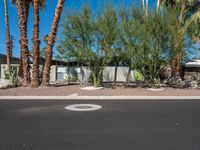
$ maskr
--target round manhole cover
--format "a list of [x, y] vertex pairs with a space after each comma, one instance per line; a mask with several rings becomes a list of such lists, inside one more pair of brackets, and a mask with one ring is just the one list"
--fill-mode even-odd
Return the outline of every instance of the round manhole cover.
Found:
[[89, 104], [72, 104], [74, 105], [69, 105], [65, 107], [65, 109], [73, 111], [93, 111], [98, 110], [102, 108], [103, 107], [99, 105]]

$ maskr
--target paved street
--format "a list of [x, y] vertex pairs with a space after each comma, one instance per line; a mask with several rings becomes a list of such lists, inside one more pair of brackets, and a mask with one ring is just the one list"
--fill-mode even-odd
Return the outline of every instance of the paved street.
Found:
[[[0, 150], [200, 150], [200, 100], [186, 100], [182, 101], [174, 100], [164, 100], [158, 101], [147, 100], [133, 101], [129, 100], [109, 101], [69, 101], [59, 100], [28, 100], [30, 101], [22, 100], [0, 100]], [[76, 104], [79, 103], [89, 103], [101, 105], [103, 108], [97, 111], [87, 112], [74, 112], [63, 109], [64, 107], [70, 104]]]

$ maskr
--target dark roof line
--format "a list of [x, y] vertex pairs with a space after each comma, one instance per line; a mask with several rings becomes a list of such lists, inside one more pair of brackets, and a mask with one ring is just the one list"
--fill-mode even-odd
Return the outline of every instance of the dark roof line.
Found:
[[[11, 57], [11, 58], [20, 60], [20, 58], [12, 56]], [[0, 56], [6, 57], [7, 55], [0, 53]]]

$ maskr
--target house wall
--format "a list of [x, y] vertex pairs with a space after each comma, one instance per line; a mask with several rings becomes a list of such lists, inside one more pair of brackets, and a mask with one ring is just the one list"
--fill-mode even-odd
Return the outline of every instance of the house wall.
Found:
[[[72, 76], [74, 78], [71, 80], [75, 80], [79, 82], [88, 82], [91, 72], [89, 68], [85, 66], [81, 67], [65, 66], [52, 66], [51, 71], [51, 75], [50, 82], [61, 82], [65, 80], [68, 80], [68, 75]], [[115, 67], [105, 67], [103, 74], [103, 81], [106, 82], [114, 81], [115, 71]], [[127, 77], [129, 68], [127, 67], [118, 67], [117, 74], [117, 81], [120, 82], [125, 82]], [[134, 79], [134, 71], [131, 70], [130, 79], [132, 82]]]
[[[68, 79], [68, 75], [72, 76], [74, 78], [70, 79], [73, 81], [80, 82], [88, 82], [91, 72], [89, 68], [86, 66], [81, 67], [67, 66], [59, 66], [53, 65], [52, 67], [51, 65], [50, 78], [50, 82], [60, 82], [67, 81]], [[109, 82], [114, 81], [115, 71], [115, 67], [105, 67], [103, 74], [103, 81], [105, 82]], [[117, 76], [117, 81], [120, 82], [125, 82], [126, 80], [129, 68], [127, 67], [118, 67]], [[0, 77], [1, 79], [4, 78], [4, 73], [6, 70], [7, 66], [6, 64], [2, 64], [0, 67], [1, 72], [0, 73]], [[131, 71], [130, 78], [131, 81], [134, 81], [134, 71]], [[11, 66], [19, 67], [19, 64], [12, 64]], [[29, 71], [32, 73], [32, 69]], [[42, 67], [43, 66], [40, 66], [40, 70]], [[32, 64], [31, 67], [32, 68]]]
[[[4, 79], [5, 78], [5, 74], [4, 74], [7, 69], [7, 65], [5, 64], [1, 64], [0, 67], [0, 79]], [[16, 67], [17, 71], [18, 70], [20, 65], [18, 64], [11, 64], [11, 67]]]
[[[4, 73], [7, 69], [7, 64], [1, 64], [0, 69], [1, 70], [0, 74], [0, 78], [3, 79], [5, 77]], [[16, 67], [18, 72], [19, 70], [20, 64], [11, 64], [11, 67]], [[33, 65], [31, 63], [30, 68], [30, 76], [32, 76], [32, 69]], [[41, 72], [42, 70], [42, 66], [40, 64], [39, 68]], [[52, 71], [54, 71], [53, 68]], [[53, 79], [55, 80], [54, 77]], [[52, 76], [53, 76], [53, 75], [52, 74]]]
[[[0, 54], [0, 79], [4, 78], [4, 71], [5, 71], [7, 67], [6, 63], [7, 65], [7, 60], [6, 55], [2, 54]], [[12, 65], [10, 66], [18, 66], [16, 65], [20, 64], [20, 59], [19, 58], [11, 57], [11, 63]]]
[[[128, 67], [118, 67], [117, 70], [117, 76], [116, 81], [120, 82], [124, 82], [126, 81], [129, 69]], [[104, 69], [103, 76], [103, 81], [114, 81], [115, 75], [115, 67], [107, 67]], [[132, 81], [134, 80], [133, 73], [134, 73], [131, 69], [130, 77], [128, 78]]]
[[68, 77], [72, 77], [71, 80], [78, 81], [78, 82], [81, 81], [87, 81], [87, 80], [89, 77], [90, 69], [89, 71], [88, 67], [83, 67], [79, 68], [81, 67], [67, 66], [57, 66], [55, 65], [51, 67], [51, 73], [50, 82], [57, 82], [55, 81], [60, 82], [66, 81], [70, 78]]
[[57, 69], [56, 71], [57, 68], [54, 64], [52, 67], [51, 65], [50, 76], [50, 82], [55, 82], [56, 80], [56, 75]]

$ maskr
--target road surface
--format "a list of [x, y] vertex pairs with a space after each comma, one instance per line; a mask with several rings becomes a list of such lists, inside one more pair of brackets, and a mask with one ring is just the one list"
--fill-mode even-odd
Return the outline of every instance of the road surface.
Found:
[[[0, 150], [200, 150], [200, 100], [154, 100], [135, 100], [101, 101], [95, 100], [91, 101], [49, 100], [0, 100]], [[64, 107], [71, 104], [76, 104], [78, 103], [86, 104], [87, 103], [101, 105], [103, 108], [97, 111], [87, 112], [76, 112], [65, 110]]]

